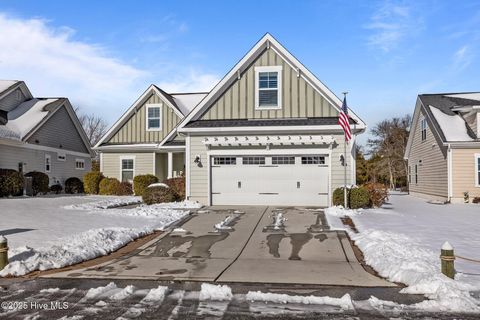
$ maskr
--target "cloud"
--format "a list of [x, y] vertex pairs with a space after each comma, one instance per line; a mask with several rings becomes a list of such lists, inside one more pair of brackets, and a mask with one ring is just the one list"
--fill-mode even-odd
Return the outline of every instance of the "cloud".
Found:
[[467, 45], [465, 45], [461, 47], [454, 53], [453, 58], [453, 65], [454, 70], [460, 71], [464, 69], [470, 65], [473, 59], [473, 54], [471, 48]]
[[220, 80], [218, 76], [214, 74], [202, 73], [192, 70], [185, 76], [179, 76], [167, 82], [160, 82], [158, 85], [163, 89], [168, 92], [174, 93], [179, 92], [187, 92], [206, 91], [210, 91], [216, 83]]
[[369, 23], [363, 27], [372, 32], [368, 39], [368, 45], [372, 47], [381, 49], [384, 52], [389, 52], [398, 46], [400, 42], [406, 38], [409, 35], [417, 31], [422, 25], [421, 21], [413, 16], [411, 7], [405, 4], [398, 4], [390, 1], [385, 3], [374, 12], [370, 19], [370, 23]]

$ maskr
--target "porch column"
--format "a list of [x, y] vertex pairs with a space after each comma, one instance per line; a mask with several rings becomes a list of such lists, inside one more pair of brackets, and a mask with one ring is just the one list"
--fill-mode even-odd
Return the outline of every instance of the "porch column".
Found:
[[173, 178], [173, 154], [172, 152], [168, 152], [167, 159], [167, 177], [168, 179]]

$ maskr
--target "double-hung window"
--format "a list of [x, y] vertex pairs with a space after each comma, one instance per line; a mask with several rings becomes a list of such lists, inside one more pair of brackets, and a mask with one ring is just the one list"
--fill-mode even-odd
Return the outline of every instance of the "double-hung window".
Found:
[[148, 131], [158, 131], [162, 129], [162, 121], [161, 116], [162, 112], [162, 105], [160, 104], [147, 104], [147, 112], [146, 116], [147, 116], [146, 122]]
[[50, 173], [51, 171], [51, 155], [49, 154], [45, 154], [45, 171], [46, 173]]
[[122, 182], [131, 182], [133, 181], [134, 173], [134, 158], [122, 158], [121, 161], [121, 176]]
[[421, 140], [424, 141], [426, 140], [427, 134], [427, 123], [425, 118], [422, 118], [421, 121]]
[[263, 67], [255, 67], [255, 88], [256, 90], [255, 95], [256, 99], [255, 103], [255, 107], [257, 110], [270, 109], [281, 109], [282, 105], [281, 97], [282, 97], [281, 91], [282, 89], [282, 66], [265, 66]]
[[480, 154], [475, 154], [475, 183], [476, 187], [480, 187]]
[[85, 160], [83, 159], [75, 159], [75, 168], [78, 170], [84, 170], [85, 168]]

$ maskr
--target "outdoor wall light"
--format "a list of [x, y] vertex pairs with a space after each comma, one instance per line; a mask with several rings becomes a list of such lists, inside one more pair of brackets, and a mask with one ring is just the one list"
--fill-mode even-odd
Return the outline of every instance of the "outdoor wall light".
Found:
[[200, 155], [196, 155], [194, 161], [195, 164], [200, 165], [201, 165], [201, 159]]
[[340, 162], [342, 166], [345, 166], [345, 159], [344, 155], [340, 155]]

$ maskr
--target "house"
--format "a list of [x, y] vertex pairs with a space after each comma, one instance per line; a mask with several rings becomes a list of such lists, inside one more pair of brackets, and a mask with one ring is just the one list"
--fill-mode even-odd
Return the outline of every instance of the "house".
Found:
[[85, 172], [91, 170], [91, 159], [93, 155], [89, 142], [72, 106], [67, 98], [34, 98], [26, 85], [23, 81], [0, 80], [0, 169], [12, 169], [26, 173], [32, 171], [46, 172], [50, 179], [50, 184], [63, 183], [67, 178], [76, 177], [82, 179]]
[[347, 164], [347, 184], [355, 183], [355, 136], [365, 131], [366, 125], [353, 111], [349, 111], [353, 140], [345, 147], [348, 154], [344, 155], [344, 134], [338, 123], [338, 116], [342, 101], [336, 96], [272, 36], [267, 33], [225, 76], [209, 93], [169, 94], [153, 85], [143, 94], [109, 131], [96, 147], [101, 153], [101, 169], [105, 175], [127, 180], [138, 174], [151, 173], [161, 178], [178, 175], [180, 171], [185, 174], [187, 198], [209, 205], [243, 204], [248, 205], [261, 204], [326, 206], [330, 204], [333, 190], [344, 184], [344, 174], [343, 159]]
[[423, 94], [418, 96], [417, 100], [406, 150], [405, 157], [408, 161], [408, 173], [409, 189], [411, 194], [428, 199], [455, 202], [464, 202], [464, 194], [468, 193], [470, 201], [475, 197], [480, 197], [480, 136], [480, 92], [470, 92], [468, 93], [457, 93]]

